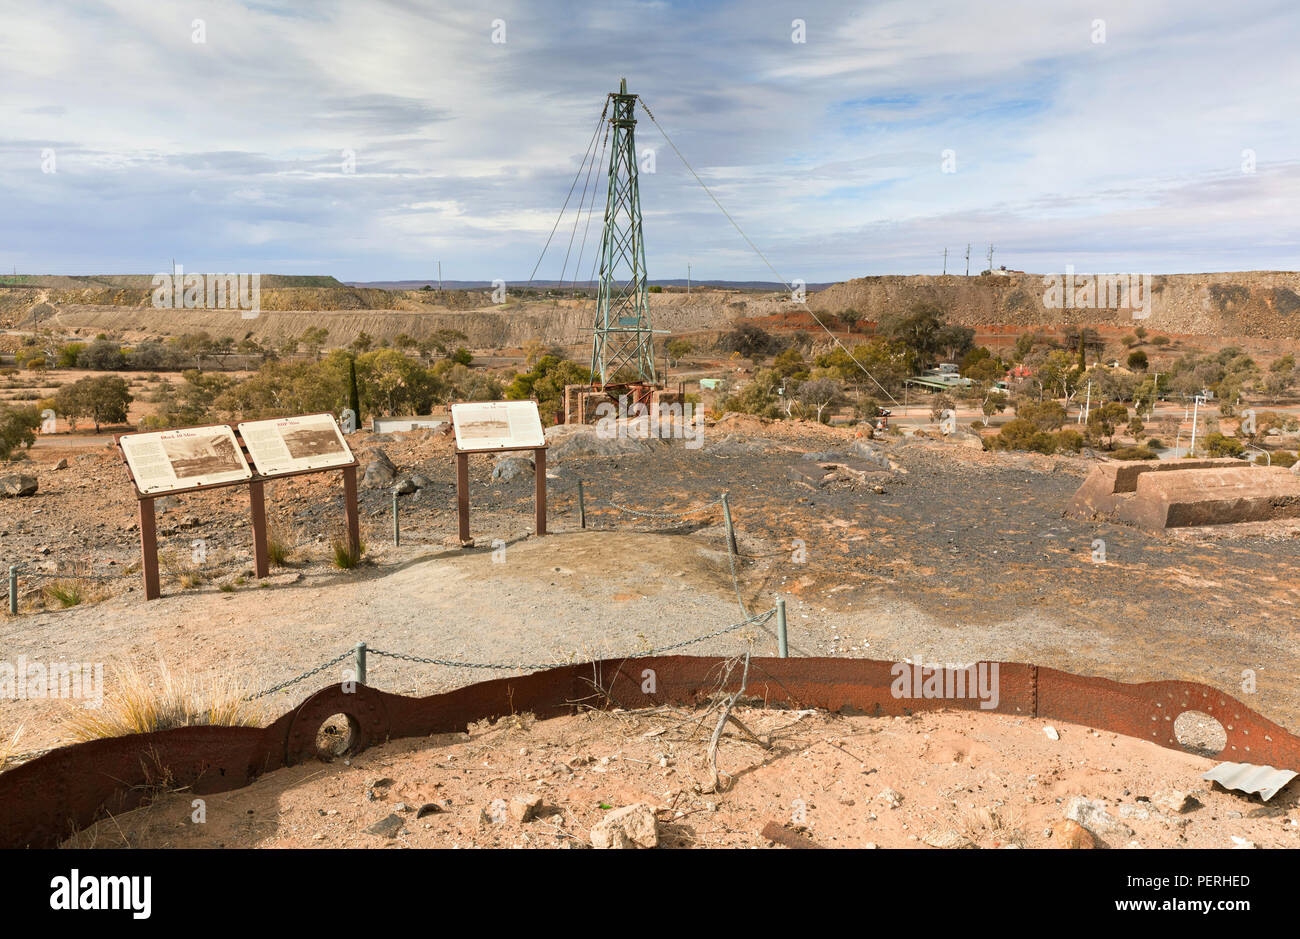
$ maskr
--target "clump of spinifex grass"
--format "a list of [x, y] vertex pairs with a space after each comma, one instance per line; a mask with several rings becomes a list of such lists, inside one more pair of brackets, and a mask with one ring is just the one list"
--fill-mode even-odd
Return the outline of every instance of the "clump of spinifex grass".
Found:
[[292, 557], [294, 549], [294, 539], [292, 531], [286, 526], [279, 522], [275, 522], [268, 526], [266, 540], [267, 556], [270, 563], [278, 567], [287, 566]]
[[260, 726], [264, 717], [261, 705], [249, 700], [249, 690], [229, 674], [201, 681], [184, 671], [176, 675], [161, 660], [155, 669], [146, 670], [133, 666], [120, 666], [114, 669], [113, 681], [107, 684], [102, 705], [94, 709], [69, 704], [64, 724], [74, 740], [83, 741], [194, 726]]
[[182, 588], [188, 589], [200, 586], [205, 582], [206, 578], [197, 559], [192, 554], [188, 560], [184, 559], [175, 550], [167, 549], [159, 552], [158, 556], [160, 567], [168, 574], [176, 577]]
[[56, 603], [62, 608], [69, 608], [80, 604], [85, 598], [85, 585], [80, 580], [69, 578], [64, 578], [48, 583], [42, 587], [42, 592], [47, 602]]
[[358, 550], [353, 550], [349, 540], [346, 536], [336, 536], [332, 537], [330, 543], [333, 562], [335, 566], [341, 569], [351, 569], [357, 566], [365, 552], [365, 546], [364, 542], [359, 543]]

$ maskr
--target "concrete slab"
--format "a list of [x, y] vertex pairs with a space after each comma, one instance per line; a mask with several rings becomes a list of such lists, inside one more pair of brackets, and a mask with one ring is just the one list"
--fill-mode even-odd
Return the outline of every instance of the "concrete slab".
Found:
[[1139, 477], [1135, 494], [1115, 512], [1118, 520], [1157, 530], [1166, 528], [1262, 521], [1300, 517], [1300, 479], [1282, 469], [1240, 465], [1234, 468], [1199, 469], [1176, 473], [1145, 474]]

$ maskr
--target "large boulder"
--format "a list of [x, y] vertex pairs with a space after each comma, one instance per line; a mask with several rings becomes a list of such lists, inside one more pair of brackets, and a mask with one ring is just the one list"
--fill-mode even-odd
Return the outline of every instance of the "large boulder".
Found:
[[367, 452], [369, 458], [366, 463], [361, 484], [363, 488], [374, 489], [386, 488], [391, 486], [397, 475], [397, 468], [381, 447], [376, 447]]
[[650, 441], [623, 435], [601, 434], [593, 425], [558, 425], [547, 430], [547, 439], [549, 444], [548, 461], [556, 462], [577, 457], [598, 456], [618, 456], [626, 454], [643, 452], [649, 448]]
[[35, 476], [24, 474], [14, 474], [0, 477], [0, 496], [9, 497], [17, 497], [34, 495], [38, 488], [38, 482]]
[[530, 476], [534, 474], [535, 469], [533, 460], [522, 457], [503, 457], [494, 466], [491, 476], [492, 480], [509, 481], [521, 476]]

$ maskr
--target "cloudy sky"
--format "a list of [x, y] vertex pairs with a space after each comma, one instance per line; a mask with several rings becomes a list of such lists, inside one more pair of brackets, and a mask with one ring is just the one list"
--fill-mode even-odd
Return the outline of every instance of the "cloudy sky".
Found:
[[[414, 2], [190, 2], [109, 0], [93, 3], [0, 1], [0, 270], [39, 273], [151, 273], [181, 262], [188, 271], [330, 274], [349, 281], [435, 277], [519, 281], [529, 277], [577, 172], [607, 92], [625, 75], [693, 166], [783, 278], [817, 282], [878, 273], [939, 273], [946, 246], [950, 272], [961, 272], [968, 241], [975, 271], [993, 242], [996, 263], [1016, 269], [1145, 272], [1296, 269], [1300, 238], [1300, 11], [1291, 0], [1143, 0], [834, 3], [800, 0], [737, 2]], [[733, 279], [775, 280], [642, 114], [636, 145], [656, 151], [641, 186], [650, 276]], [[560, 277], [577, 193], [537, 276]], [[599, 214], [588, 237], [581, 277], [588, 277]], [[568, 277], [585, 229], [578, 226]]]

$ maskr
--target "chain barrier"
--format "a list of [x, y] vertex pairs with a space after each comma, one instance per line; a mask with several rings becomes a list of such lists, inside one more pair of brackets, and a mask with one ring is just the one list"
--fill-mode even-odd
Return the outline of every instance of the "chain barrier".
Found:
[[251, 696], [248, 700], [256, 700], [275, 693], [315, 675], [353, 655], [356, 650], [349, 650], [332, 659], [291, 679], [268, 688]]
[[[413, 663], [449, 667], [488, 670], [515, 670], [534, 671], [570, 666], [573, 661], [553, 663], [480, 663], [424, 657], [375, 649], [367, 647], [367, 654], [383, 656]], [[731, 633], [748, 625], [763, 625], [776, 614], [775, 608], [759, 615], [747, 617], [746, 619], [706, 634], [664, 646], [626, 655], [625, 658], [637, 658], [655, 655]]]
[[[366, 647], [365, 654], [386, 657], [415, 664], [483, 670], [505, 670], [538, 671], [571, 666], [573, 661], [545, 663], [479, 663], [418, 656]], [[764, 626], [778, 611], [774, 608], [761, 614], [750, 616], [740, 622], [728, 625], [712, 632], [663, 646], [626, 655], [625, 658], [638, 658], [658, 655], [734, 632], [749, 625]], [[248, 700], [256, 700], [285, 689], [317, 674], [357, 654], [357, 650], [353, 648], [295, 677], [250, 696]]]
[[29, 579], [80, 580], [111, 581], [135, 577], [137, 574], [127, 573], [103, 575], [70, 571], [51, 571], [17, 565], [15, 569], [15, 574], [20, 574]]
[[720, 499], [679, 512], [671, 513], [660, 513], [643, 511], [620, 505], [611, 501], [605, 500], [596, 501], [592, 504], [598, 506], [604, 505], [626, 513], [638, 516], [652, 518], [681, 518], [698, 513], [722, 504]]

